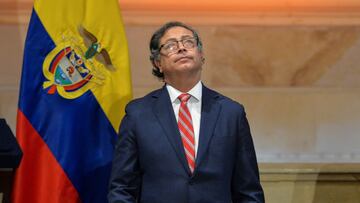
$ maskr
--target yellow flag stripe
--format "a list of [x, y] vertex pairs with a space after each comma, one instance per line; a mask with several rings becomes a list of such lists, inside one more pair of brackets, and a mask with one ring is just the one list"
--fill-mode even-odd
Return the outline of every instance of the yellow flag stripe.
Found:
[[56, 45], [61, 41], [63, 33], [67, 31], [78, 34], [79, 25], [83, 27], [96, 37], [102, 48], [108, 52], [112, 63], [116, 71], [110, 71], [106, 69], [100, 71], [102, 76], [99, 85], [91, 89], [96, 98], [117, 133], [121, 120], [124, 115], [124, 110], [125, 106], [132, 97], [131, 86], [130, 68], [126, 35], [124, 30], [119, 7], [117, 0], [106, 0], [107, 3], [95, 0], [63, 0], [59, 1], [41, 0], [37, 0], [34, 4], [34, 8], [48, 33]]

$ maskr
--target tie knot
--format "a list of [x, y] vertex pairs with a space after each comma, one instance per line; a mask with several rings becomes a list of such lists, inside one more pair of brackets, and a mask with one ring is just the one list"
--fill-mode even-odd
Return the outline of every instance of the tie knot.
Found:
[[189, 99], [191, 96], [191, 95], [187, 93], [184, 93], [182, 94], [178, 97], [180, 101], [186, 103]]

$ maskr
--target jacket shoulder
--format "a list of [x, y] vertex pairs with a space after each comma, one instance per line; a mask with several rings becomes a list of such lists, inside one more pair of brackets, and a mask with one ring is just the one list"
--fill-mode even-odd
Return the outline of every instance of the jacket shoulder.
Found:
[[216, 99], [218, 103], [222, 106], [223, 109], [227, 109], [233, 111], [238, 111], [243, 112], [245, 111], [244, 108], [243, 104], [239, 103], [239, 102], [232, 99], [224, 95], [213, 90], [209, 89], [209, 92], [210, 90], [212, 94], [216, 95]]
[[138, 98], [132, 100], [127, 104], [125, 109], [126, 113], [139, 113], [146, 109], [150, 109], [148, 108], [152, 106], [154, 99], [152, 99], [161, 93], [162, 89], [158, 89], [156, 90], [155, 90], [142, 97]]

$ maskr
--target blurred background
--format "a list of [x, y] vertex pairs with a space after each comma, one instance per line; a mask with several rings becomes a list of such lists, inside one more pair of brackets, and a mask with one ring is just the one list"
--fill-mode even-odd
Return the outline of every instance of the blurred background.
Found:
[[[203, 42], [206, 61], [203, 70], [203, 80], [206, 85], [243, 104], [246, 109], [254, 140], [267, 202], [360, 202], [360, 17], [360, 0], [315, 0], [311, 1], [289, 0], [259, 0], [247, 1], [225, 0], [219, 1], [199, 0], [195, 1], [135, 0], [119, 0], [128, 41], [130, 56], [134, 97], [141, 97], [151, 90], [163, 86], [161, 82], [151, 75], [148, 46], [150, 38], [155, 29], [170, 20], [182, 21], [193, 26], [199, 33]], [[16, 128], [16, 115], [24, 44], [33, 0], [0, 0], [0, 117], [6, 119], [15, 134]]]

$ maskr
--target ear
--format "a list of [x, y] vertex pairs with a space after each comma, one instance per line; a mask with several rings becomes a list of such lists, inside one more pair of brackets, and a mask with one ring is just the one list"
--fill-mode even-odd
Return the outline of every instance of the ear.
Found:
[[163, 73], [161, 65], [160, 60], [156, 60], [158, 59], [154, 60], [154, 63], [157, 68], [159, 68], [159, 70], [162, 74], [162, 71]]
[[203, 64], [205, 63], [205, 58], [203, 52], [200, 53], [202, 65]]

